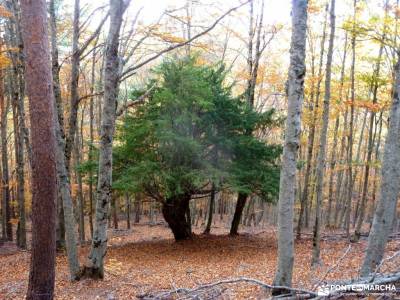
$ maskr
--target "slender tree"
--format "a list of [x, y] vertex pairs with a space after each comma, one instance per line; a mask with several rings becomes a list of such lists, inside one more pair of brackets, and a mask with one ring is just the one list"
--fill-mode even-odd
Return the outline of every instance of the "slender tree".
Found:
[[4, 94], [4, 74], [3, 70], [0, 70], [0, 98], [1, 120], [1, 145], [2, 167], [2, 182], [3, 222], [3, 238], [9, 241], [13, 241], [13, 232], [11, 220], [11, 213], [9, 181], [9, 169], [7, 128], [7, 117], [9, 106], [9, 102], [6, 98]]
[[390, 233], [394, 215], [393, 213], [396, 209], [399, 193], [400, 171], [400, 80], [400, 55], [397, 51], [398, 60], [395, 69], [395, 80], [393, 88], [393, 100], [390, 115], [390, 121], [387, 135], [385, 143], [381, 172], [382, 179], [381, 180], [380, 197], [375, 212], [372, 227], [369, 236], [367, 249], [361, 270], [361, 276], [366, 276], [373, 272], [378, 264], [382, 261], [386, 244]]
[[118, 56], [120, 30], [124, 13], [129, 4], [130, 0], [110, 0], [110, 24], [106, 47], [105, 60], [104, 85], [104, 97], [101, 128], [99, 156], [99, 176], [98, 180], [95, 225], [89, 257], [90, 265], [85, 267], [85, 272], [87, 276], [98, 278], [104, 278], [104, 270], [103, 259], [106, 253], [107, 241], [107, 223], [108, 207], [111, 201], [112, 156], [112, 145], [115, 128], [116, 108], [119, 86], [119, 62], [120, 60]]
[[[18, 204], [18, 224], [16, 234], [16, 241], [19, 248], [26, 249], [27, 245], [26, 238], [26, 221], [25, 198], [25, 181], [24, 166], [25, 168], [24, 139], [25, 121], [23, 116], [24, 112], [24, 84], [21, 84], [23, 79], [23, 58], [22, 51], [12, 52], [9, 55], [11, 61], [11, 70], [8, 77], [8, 85], [10, 92], [13, 111], [15, 152], [17, 185], [16, 192], [16, 196]], [[7, 48], [17, 48], [23, 50], [20, 29], [20, 19], [19, 6], [13, 1], [6, 1], [6, 7], [14, 17], [7, 19], [5, 32]]]
[[[331, 222], [332, 207], [335, 194], [333, 190], [334, 190], [334, 186], [335, 168], [338, 158], [341, 159], [342, 154], [344, 150], [336, 151], [336, 147], [333, 147], [331, 151], [330, 166], [331, 173], [330, 173], [328, 193], [328, 205], [326, 218], [327, 222], [327, 226], [330, 227], [332, 223]], [[345, 39], [345, 43], [343, 51], [343, 55], [341, 69], [340, 80], [339, 97], [339, 101], [342, 102], [343, 100], [343, 94], [345, 75], [345, 70], [347, 54], [347, 50], [348, 38], [346, 33]], [[333, 145], [337, 145], [339, 137], [338, 135], [339, 131], [340, 123], [340, 115], [337, 115], [335, 123]], [[342, 179], [342, 172], [338, 172], [337, 177], [337, 181], [338, 185], [336, 186], [340, 187]], [[336, 199], [336, 205], [339, 203], [338, 199]], [[338, 194], [338, 188], [335, 192]], [[335, 214], [336, 216], [336, 209]]]
[[345, 212], [345, 225], [346, 235], [349, 236], [350, 232], [350, 219], [352, 206], [353, 186], [353, 151], [354, 125], [355, 103], [355, 71], [356, 53], [355, 49], [356, 43], [356, 20], [357, 0], [354, 0], [353, 4], [354, 8], [353, 17], [353, 26], [351, 34], [351, 49], [352, 53], [351, 76], [351, 102], [350, 113], [349, 132], [348, 137], [347, 160], [348, 170], [347, 174], [348, 178], [348, 182], [346, 199]]
[[[248, 41], [248, 49], [247, 62], [248, 74], [247, 86], [245, 94], [248, 105], [253, 108], [255, 104], [255, 98], [256, 86], [258, 75], [258, 71], [262, 54], [267, 46], [269, 41], [265, 41], [265, 33], [262, 32], [264, 17], [264, 0], [261, 1], [260, 13], [257, 17], [258, 22], [254, 20], [254, 0], [249, 0], [250, 10], [250, 17]], [[247, 202], [248, 194], [241, 192], [239, 192], [230, 231], [230, 235], [237, 235], [240, 222], [246, 202]], [[249, 136], [253, 134], [252, 132], [248, 132]]]
[[[307, 28], [307, 12], [308, 0], [292, 0], [292, 34], [290, 50], [290, 63], [287, 87], [288, 107], [288, 113], [286, 121], [285, 135], [280, 182], [278, 222], [278, 261], [274, 284], [281, 286], [291, 286], [294, 258], [293, 217], [293, 210], [295, 195], [297, 161], [301, 124], [301, 111], [304, 93], [305, 61], [306, 40]], [[278, 294], [284, 291], [275, 289], [274, 294]]]
[[[315, 136], [319, 110], [321, 90], [321, 84], [323, 76], [323, 65], [325, 49], [327, 19], [329, 8], [328, 3], [325, 7], [325, 14], [322, 37], [320, 47], [319, 64], [317, 76], [318, 77], [316, 88], [314, 81], [315, 70], [314, 63], [315, 58], [313, 54], [311, 65], [311, 73], [312, 77], [311, 94], [310, 112], [312, 115], [312, 120], [309, 131], [307, 146], [306, 168], [304, 178], [304, 185], [301, 197], [300, 210], [296, 233], [296, 238], [300, 240], [303, 223], [308, 227], [309, 213], [312, 201], [309, 201], [313, 194], [312, 183], [312, 165], [314, 152]], [[308, 39], [313, 38], [309, 34]]]
[[[58, 226], [64, 227], [66, 237], [65, 241], [67, 252], [70, 275], [71, 280], [76, 280], [79, 276], [79, 261], [77, 251], [74, 214], [73, 213], [73, 205], [72, 201], [70, 183], [64, 155], [65, 145], [64, 134], [62, 122], [62, 108], [59, 78], [58, 53], [57, 49], [56, 26], [55, 19], [54, 0], [51, 0], [50, 5], [51, 36], [52, 52], [52, 63], [53, 83], [54, 95], [53, 104], [55, 112], [55, 129], [57, 146], [56, 148], [58, 191], [58, 199], [61, 199], [61, 203], [57, 203], [63, 207], [57, 211], [62, 213], [57, 216], [62, 219], [62, 221], [58, 220]], [[61, 232], [59, 238], [63, 236]]]
[[316, 214], [313, 235], [313, 249], [312, 264], [314, 265], [319, 262], [320, 250], [320, 239], [322, 202], [323, 192], [325, 164], [327, 140], [331, 94], [331, 75], [333, 51], [335, 34], [335, 0], [331, 0], [330, 15], [330, 28], [329, 43], [327, 55], [327, 59], [325, 77], [325, 91], [323, 108], [322, 125], [316, 171]]

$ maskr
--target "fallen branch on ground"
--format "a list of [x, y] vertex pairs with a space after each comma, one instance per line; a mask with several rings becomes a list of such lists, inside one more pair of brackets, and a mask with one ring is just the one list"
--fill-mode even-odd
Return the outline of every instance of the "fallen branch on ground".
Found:
[[[138, 299], [149, 300], [184, 299], [212, 299], [204, 296], [207, 293], [222, 293], [222, 291], [216, 291], [215, 288], [225, 285], [230, 284], [246, 283], [255, 285], [263, 288], [266, 290], [283, 290], [288, 292], [288, 294], [275, 297], [272, 299], [318, 299], [333, 298], [351, 293], [352, 294], [362, 294], [363, 290], [354, 290], [350, 287], [357, 285], [367, 284], [372, 285], [383, 285], [393, 283], [400, 281], [400, 272], [396, 273], [377, 276], [373, 274], [367, 277], [356, 280], [352, 280], [337, 282], [333, 285], [340, 285], [342, 289], [327, 291], [323, 294], [308, 290], [296, 288], [292, 288], [283, 286], [276, 286], [267, 284], [257, 279], [242, 277], [217, 281], [212, 283], [204, 284], [191, 289], [187, 288], [175, 288], [172, 290], [168, 290], [137, 295]], [[350, 251], [348, 247], [344, 256]]]
[[269, 290], [275, 289], [284, 290], [288, 291], [289, 293], [307, 296], [303, 299], [308, 299], [318, 297], [317, 293], [310, 291], [301, 289], [293, 288], [282, 286], [276, 286], [267, 284], [259, 280], [251, 278], [243, 277], [228, 279], [202, 285], [192, 289], [182, 288], [177, 288], [173, 290], [165, 291], [160, 292], [153, 294], [138, 295], [137, 297], [141, 299], [148, 300], [155, 300], [170, 299], [174, 294], [179, 295], [183, 294], [187, 298], [191, 299], [197, 297], [198, 293], [202, 292], [206, 290], [210, 290], [218, 286], [227, 284], [248, 283], [256, 285]]
[[[342, 288], [336, 290], [332, 290], [317, 297], [316, 299], [327, 299], [325, 298], [333, 299], [338, 298], [344, 295], [353, 294], [366, 294], [367, 292], [362, 290], [352, 289], [356, 286], [367, 285], [381, 285], [392, 284], [400, 281], [400, 272], [389, 274], [381, 274], [377, 277], [375, 274], [371, 274], [370, 276], [356, 280], [345, 281], [335, 282], [334, 285], [338, 285]], [[400, 292], [396, 289], [396, 293]]]
[[347, 248], [345, 252], [344, 253], [333, 266], [329, 268], [318, 282], [314, 285], [313, 290], [315, 290], [315, 288], [321, 285], [325, 280], [329, 273], [330, 273], [339, 266], [340, 262], [345, 258], [350, 251], [351, 249], [351, 243]]
[[378, 273], [383, 264], [395, 258], [400, 255], [400, 251], [395, 252], [392, 256], [391, 256], [384, 259], [382, 259], [382, 260], [378, 266], [376, 267], [375, 271], [372, 275], [372, 279], [373, 281], [375, 277]]

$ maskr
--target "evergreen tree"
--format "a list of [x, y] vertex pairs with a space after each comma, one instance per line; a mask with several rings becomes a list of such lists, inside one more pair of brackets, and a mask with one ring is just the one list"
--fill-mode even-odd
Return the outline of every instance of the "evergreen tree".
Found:
[[142, 192], [162, 203], [162, 212], [172, 231], [176, 240], [191, 238], [190, 224], [186, 217], [189, 202], [194, 195], [204, 195], [210, 192], [212, 183], [220, 189], [229, 189], [234, 192], [257, 193], [267, 200], [272, 201], [278, 193], [279, 171], [277, 160], [281, 152], [281, 146], [269, 144], [245, 133], [263, 129], [280, 124], [273, 110], [263, 113], [256, 113], [243, 99], [232, 96], [231, 88], [224, 85], [224, 67], [197, 66], [195, 58], [167, 60], [155, 72], [159, 79], [158, 87], [154, 90], [145, 104], [126, 116], [123, 124], [119, 126], [117, 147], [114, 152], [114, 189], [134, 192]]

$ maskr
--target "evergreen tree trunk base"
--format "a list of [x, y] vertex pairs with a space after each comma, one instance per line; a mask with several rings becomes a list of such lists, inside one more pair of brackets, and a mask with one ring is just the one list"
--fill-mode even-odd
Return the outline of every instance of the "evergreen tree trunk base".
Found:
[[104, 270], [101, 269], [93, 266], [84, 266], [81, 271], [79, 275], [76, 280], [84, 279], [87, 278], [96, 280], [100, 280], [104, 279]]
[[162, 208], [162, 213], [165, 220], [168, 224], [173, 234], [176, 241], [191, 239], [192, 237], [191, 227], [186, 215], [189, 205], [190, 195], [179, 195], [167, 199]]
[[230, 235], [233, 236], [238, 235], [238, 230], [241, 218], [246, 202], [247, 198], [247, 194], [241, 193], [239, 193], [234, 215], [232, 222], [230, 231]]
[[356, 230], [352, 236], [351, 235], [350, 241], [351, 243], [355, 243], [359, 242], [361, 236], [361, 232], [357, 231]]

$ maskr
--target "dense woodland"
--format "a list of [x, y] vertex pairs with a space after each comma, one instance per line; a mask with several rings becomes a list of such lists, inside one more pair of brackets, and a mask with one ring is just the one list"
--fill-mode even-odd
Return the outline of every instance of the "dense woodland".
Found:
[[173, 1], [1, 0], [0, 5], [0, 92], [1, 188], [0, 299], [264, 299], [269, 298], [300, 299], [370, 297], [367, 291], [349, 289], [321, 291], [320, 286], [339, 283], [348, 287], [352, 284], [386, 285], [389, 289], [374, 295], [380, 299], [392, 299], [400, 294], [400, 88], [400, 8], [398, 0], [255, 0], [241, 1], [177, 0]]

